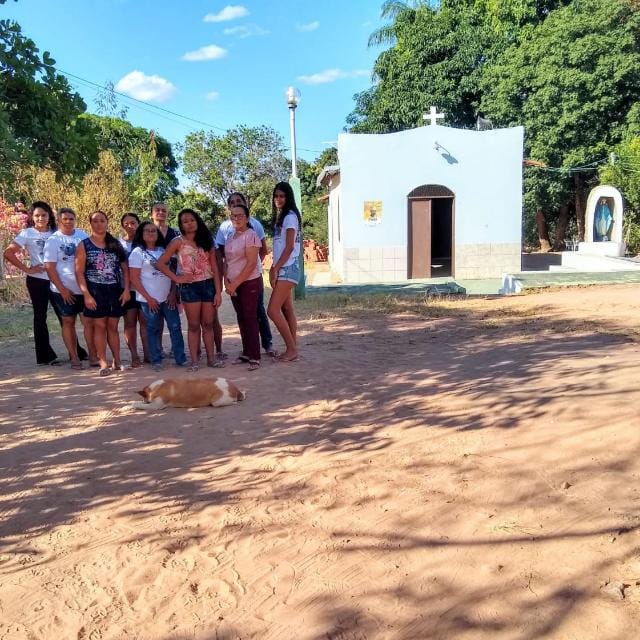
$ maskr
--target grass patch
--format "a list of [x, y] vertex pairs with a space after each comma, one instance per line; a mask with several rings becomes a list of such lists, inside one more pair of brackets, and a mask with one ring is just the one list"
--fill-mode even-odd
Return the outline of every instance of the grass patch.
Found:
[[353, 316], [364, 316], [374, 313], [388, 315], [407, 313], [418, 315], [422, 317], [436, 318], [466, 315], [469, 311], [465, 303], [470, 303], [468, 298], [457, 296], [436, 296], [421, 294], [392, 295], [388, 294], [375, 294], [353, 295], [341, 293], [329, 293], [327, 294], [316, 294], [295, 302], [296, 313], [302, 318], [309, 319], [330, 319], [346, 315]]
[[33, 321], [33, 314], [31, 304], [6, 304], [0, 304], [0, 339], [12, 337], [27, 337], [32, 333]]

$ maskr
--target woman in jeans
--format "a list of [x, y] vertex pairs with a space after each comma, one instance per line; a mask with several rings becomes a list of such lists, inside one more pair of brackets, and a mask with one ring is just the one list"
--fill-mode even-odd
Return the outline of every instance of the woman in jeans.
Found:
[[167, 301], [172, 285], [171, 280], [157, 268], [157, 262], [164, 252], [165, 240], [155, 224], [147, 221], [142, 223], [136, 230], [132, 244], [133, 248], [129, 258], [129, 266], [132, 285], [136, 292], [138, 302], [145, 317], [152, 368], [157, 371], [162, 369], [162, 355], [160, 335], [162, 320], [166, 321], [170, 336], [173, 354], [177, 366], [184, 366], [186, 359], [179, 313], [175, 305], [169, 305]]
[[[200, 216], [193, 209], [183, 209], [178, 216], [178, 223], [182, 235], [172, 240], [157, 264], [159, 270], [176, 283], [180, 284], [179, 293], [188, 320], [188, 343], [191, 360], [190, 369], [196, 372], [198, 365], [201, 335], [204, 342], [207, 358], [207, 366], [212, 367], [224, 366], [224, 360], [215, 361], [213, 329], [215, 309], [221, 305], [221, 281], [214, 249], [212, 236]], [[174, 255], [178, 258], [177, 274], [173, 274], [168, 264]]]
[[233, 364], [249, 363], [248, 371], [258, 370], [260, 364], [260, 338], [257, 314], [258, 304], [263, 292], [263, 283], [261, 273], [258, 265], [259, 253], [262, 243], [260, 239], [249, 223], [249, 209], [244, 205], [238, 205], [230, 208], [230, 219], [233, 225], [234, 233], [225, 241], [225, 290], [230, 296], [236, 313], [242, 341], [242, 353]]

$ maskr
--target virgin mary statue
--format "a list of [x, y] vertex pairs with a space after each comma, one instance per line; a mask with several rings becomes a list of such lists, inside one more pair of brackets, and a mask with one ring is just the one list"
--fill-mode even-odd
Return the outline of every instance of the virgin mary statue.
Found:
[[607, 202], [606, 198], [601, 198], [596, 208], [594, 219], [594, 240], [597, 242], [602, 242], [609, 241], [613, 220], [610, 208]]

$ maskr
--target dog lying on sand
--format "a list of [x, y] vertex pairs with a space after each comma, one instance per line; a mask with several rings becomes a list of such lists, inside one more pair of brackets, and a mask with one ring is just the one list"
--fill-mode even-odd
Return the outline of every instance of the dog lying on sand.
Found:
[[158, 410], [166, 407], [189, 408], [210, 406], [219, 407], [233, 404], [245, 399], [246, 393], [238, 388], [235, 384], [223, 378], [181, 378], [177, 379], [158, 379], [136, 393], [142, 396], [143, 401], [133, 402], [132, 408], [142, 410]]

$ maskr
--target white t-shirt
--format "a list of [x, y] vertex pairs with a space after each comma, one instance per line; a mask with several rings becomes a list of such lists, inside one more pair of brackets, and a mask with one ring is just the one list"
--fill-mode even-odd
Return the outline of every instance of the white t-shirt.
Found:
[[[44, 255], [44, 261], [50, 263], [55, 263], [58, 275], [64, 286], [75, 295], [80, 295], [81, 291], [76, 280], [75, 267], [75, 259], [76, 247], [83, 240], [88, 237], [87, 233], [79, 229], [75, 229], [72, 235], [67, 235], [59, 230], [53, 233], [48, 239], [45, 244]], [[51, 286], [51, 290], [59, 293], [52, 281]]]
[[274, 231], [273, 246], [273, 263], [277, 262], [282, 254], [286, 246], [286, 233], [287, 229], [294, 229], [296, 232], [293, 250], [286, 262], [281, 267], [285, 267], [290, 265], [297, 261], [300, 253], [300, 232], [298, 218], [294, 212], [290, 211], [284, 218], [282, 227], [276, 227]]
[[[167, 301], [171, 286], [171, 281], [167, 276], [157, 269], [155, 265], [157, 260], [164, 252], [164, 248], [158, 248], [151, 250], [137, 246], [130, 254], [128, 263], [130, 268], [141, 269], [140, 276], [141, 282], [147, 293], [160, 303]], [[136, 290], [136, 300], [139, 302], [148, 302], [140, 292]]]
[[[22, 229], [13, 241], [22, 248], [27, 250], [30, 258], [30, 266], [44, 265], [44, 249], [46, 241], [52, 234], [53, 232], [49, 230], [42, 232], [38, 231], [33, 227]], [[48, 276], [46, 272], [31, 275], [31, 277], [48, 280]]]
[[120, 237], [119, 241], [124, 250], [127, 257], [131, 254], [132, 250], [132, 242], [134, 242], [126, 239], [127, 238]]

